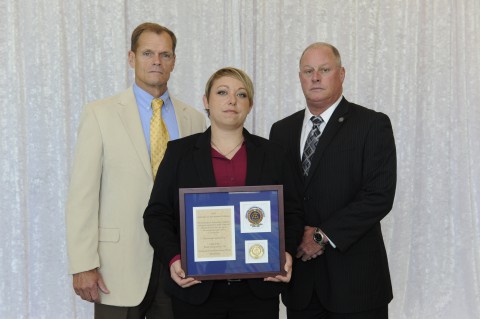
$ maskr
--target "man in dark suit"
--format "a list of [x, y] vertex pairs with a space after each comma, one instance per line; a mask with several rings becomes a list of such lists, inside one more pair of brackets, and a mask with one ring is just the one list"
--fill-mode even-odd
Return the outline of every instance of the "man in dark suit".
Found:
[[288, 147], [292, 155], [290, 162], [297, 174], [298, 190], [302, 192], [305, 214], [304, 238], [298, 248], [288, 293], [283, 296], [289, 319], [333, 318], [388, 318], [388, 304], [393, 297], [387, 258], [380, 222], [392, 208], [396, 184], [396, 153], [392, 127], [388, 116], [349, 102], [342, 95], [345, 73], [338, 50], [332, 45], [325, 43], [314, 43], [305, 49], [300, 60], [299, 77], [308, 107], [276, 123], [271, 128], [270, 139]]

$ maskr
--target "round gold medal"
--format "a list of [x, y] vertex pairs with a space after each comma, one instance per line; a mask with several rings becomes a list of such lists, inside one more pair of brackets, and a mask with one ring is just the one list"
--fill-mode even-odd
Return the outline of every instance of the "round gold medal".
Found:
[[264, 253], [264, 248], [259, 244], [255, 244], [250, 247], [249, 252], [250, 256], [255, 259], [259, 259], [259, 258], [263, 257]]

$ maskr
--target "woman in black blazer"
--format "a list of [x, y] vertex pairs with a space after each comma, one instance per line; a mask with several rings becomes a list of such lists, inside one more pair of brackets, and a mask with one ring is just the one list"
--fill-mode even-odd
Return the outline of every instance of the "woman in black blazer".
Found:
[[[243, 71], [233, 68], [223, 68], [214, 73], [207, 82], [203, 102], [212, 125], [205, 132], [169, 142], [164, 158], [159, 168], [149, 203], [144, 215], [144, 224], [155, 252], [155, 257], [160, 259], [162, 264], [171, 271], [166, 281], [166, 290], [172, 298], [172, 304], [175, 318], [239, 318], [279, 318], [279, 294], [285, 287], [291, 276], [292, 257], [303, 233], [303, 212], [294, 186], [293, 175], [286, 162], [287, 154], [283, 147], [258, 136], [250, 134], [243, 126], [246, 118], [253, 106], [253, 85], [249, 77]], [[259, 279], [248, 279], [239, 281], [213, 280], [200, 281], [190, 277], [186, 277], [180, 262], [179, 209], [179, 188], [269, 185], [280, 184], [284, 186], [285, 245], [286, 249], [286, 275]]]

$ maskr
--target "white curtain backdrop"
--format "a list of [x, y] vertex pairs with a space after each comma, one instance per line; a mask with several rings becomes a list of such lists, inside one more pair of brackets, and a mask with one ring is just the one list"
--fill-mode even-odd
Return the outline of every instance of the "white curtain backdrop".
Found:
[[394, 208], [383, 222], [395, 298], [390, 305], [390, 317], [396, 319], [480, 319], [480, 107], [480, 0], [351, 0], [283, 0], [273, 1], [251, 0], [109, 0], [2, 0], [0, 4], [0, 55], [2, 59], [0, 78], [0, 318], [92, 318], [92, 306], [75, 296], [67, 270], [65, 236], [64, 209], [79, 116], [84, 103], [114, 94], [132, 84], [133, 74], [127, 63], [130, 35], [135, 26], [145, 21], [157, 22], [173, 29], [178, 38], [176, 67], [169, 85], [171, 93], [201, 110], [204, 83], [217, 68], [229, 65], [244, 69], [253, 79], [256, 91], [254, 108], [248, 119], [247, 129], [266, 138], [272, 123], [306, 106], [297, 75], [299, 55], [308, 44], [318, 41], [331, 42], [339, 48], [346, 71], [344, 94], [349, 100], [389, 114], [394, 127], [398, 156], [398, 184]]

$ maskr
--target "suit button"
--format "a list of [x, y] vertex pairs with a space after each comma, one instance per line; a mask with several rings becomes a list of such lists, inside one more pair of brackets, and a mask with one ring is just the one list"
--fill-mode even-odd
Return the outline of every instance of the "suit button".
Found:
[[309, 198], [311, 197], [307, 196], [302, 199], [305, 201], [307, 201], [311, 199]]

